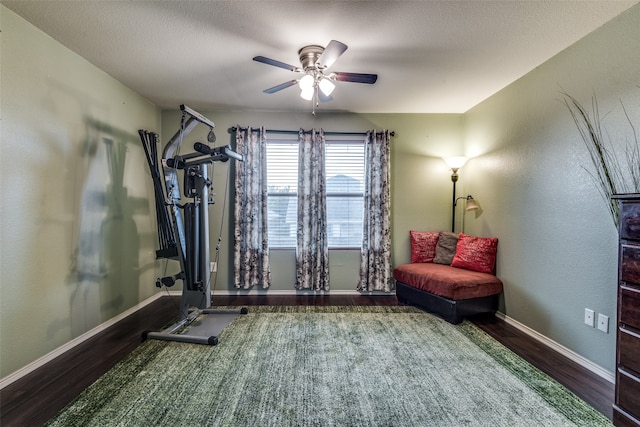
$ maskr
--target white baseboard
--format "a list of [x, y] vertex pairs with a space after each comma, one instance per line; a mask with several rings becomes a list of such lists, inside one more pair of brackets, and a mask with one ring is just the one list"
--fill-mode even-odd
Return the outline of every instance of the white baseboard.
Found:
[[[216, 295], [228, 296], [229, 295], [282, 295], [347, 295], [384, 296], [395, 296], [394, 292], [373, 291], [365, 292], [354, 290], [332, 290], [326, 291], [304, 290], [298, 290], [294, 289], [288, 290], [277, 290], [258, 288], [254, 288], [248, 289], [230, 289], [212, 290], [213, 297], [214, 301]], [[180, 291], [172, 291], [171, 295], [180, 295]]]
[[556, 342], [501, 312], [496, 312], [496, 317], [497, 317], [503, 320], [508, 324], [514, 327], [547, 346], [595, 374], [612, 383], [615, 383], [615, 375], [611, 372]]
[[52, 360], [92, 337], [114, 325], [119, 321], [125, 318], [158, 299], [167, 295], [167, 293], [159, 292], [145, 300], [116, 316], [90, 330], [59, 347], [25, 366], [1, 379], [0, 380], [0, 390], [5, 387], [41, 367]]

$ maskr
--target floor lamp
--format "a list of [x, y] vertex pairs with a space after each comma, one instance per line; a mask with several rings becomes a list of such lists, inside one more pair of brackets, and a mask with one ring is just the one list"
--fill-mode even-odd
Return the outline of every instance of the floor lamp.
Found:
[[459, 197], [454, 201], [452, 217], [452, 232], [454, 231], [455, 225], [455, 212], [457, 204], [457, 201], [461, 199], [465, 199], [467, 201], [465, 211], [474, 211], [479, 209], [479, 205], [477, 203], [471, 195], [468, 195], [463, 197]]
[[480, 208], [471, 195], [464, 197], [456, 198], [456, 186], [459, 176], [457, 172], [464, 165], [468, 159], [463, 156], [458, 156], [454, 157], [443, 158], [443, 159], [449, 167], [452, 172], [451, 179], [453, 185], [452, 198], [452, 232], [455, 232], [455, 221], [457, 201], [460, 199], [466, 199], [467, 201], [466, 211], [478, 210]]

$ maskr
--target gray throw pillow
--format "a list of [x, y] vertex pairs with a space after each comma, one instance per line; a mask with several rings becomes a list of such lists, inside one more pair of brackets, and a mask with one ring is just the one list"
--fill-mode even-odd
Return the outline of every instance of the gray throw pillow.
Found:
[[435, 249], [435, 257], [433, 261], [434, 263], [450, 265], [454, 257], [458, 240], [458, 234], [450, 232], [440, 232], [439, 235], [438, 242]]

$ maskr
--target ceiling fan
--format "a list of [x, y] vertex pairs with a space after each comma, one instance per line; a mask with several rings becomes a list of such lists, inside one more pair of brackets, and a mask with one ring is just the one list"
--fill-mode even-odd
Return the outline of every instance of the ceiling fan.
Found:
[[301, 67], [295, 66], [262, 56], [256, 56], [252, 60], [278, 67], [294, 72], [303, 74], [300, 78], [288, 81], [265, 90], [263, 92], [271, 94], [298, 84], [301, 90], [300, 96], [304, 99], [313, 101], [315, 115], [315, 106], [320, 102], [327, 102], [332, 100], [331, 94], [335, 86], [333, 82], [338, 81], [374, 84], [377, 80], [377, 74], [371, 74], [340, 72], [325, 72], [347, 49], [347, 45], [335, 40], [331, 40], [326, 48], [318, 45], [303, 46], [298, 52]]

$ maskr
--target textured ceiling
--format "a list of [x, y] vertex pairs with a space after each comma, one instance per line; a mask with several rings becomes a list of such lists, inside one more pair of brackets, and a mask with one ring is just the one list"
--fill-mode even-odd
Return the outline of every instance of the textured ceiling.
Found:
[[253, 56], [261, 55], [294, 65], [299, 65], [297, 51], [307, 44], [325, 45], [333, 38], [350, 46], [328, 71], [378, 73], [376, 85], [338, 82], [331, 102], [319, 105], [319, 111], [343, 111], [367, 113], [462, 113], [495, 93], [635, 4], [639, 0], [525, 1], [263, 1], [20, 1], [0, 2], [67, 47], [162, 108], [174, 108], [183, 103], [200, 110], [265, 111], [302, 111], [310, 109], [310, 102], [301, 99], [295, 86], [272, 95], [261, 91], [297, 77], [293, 72], [252, 61]]

